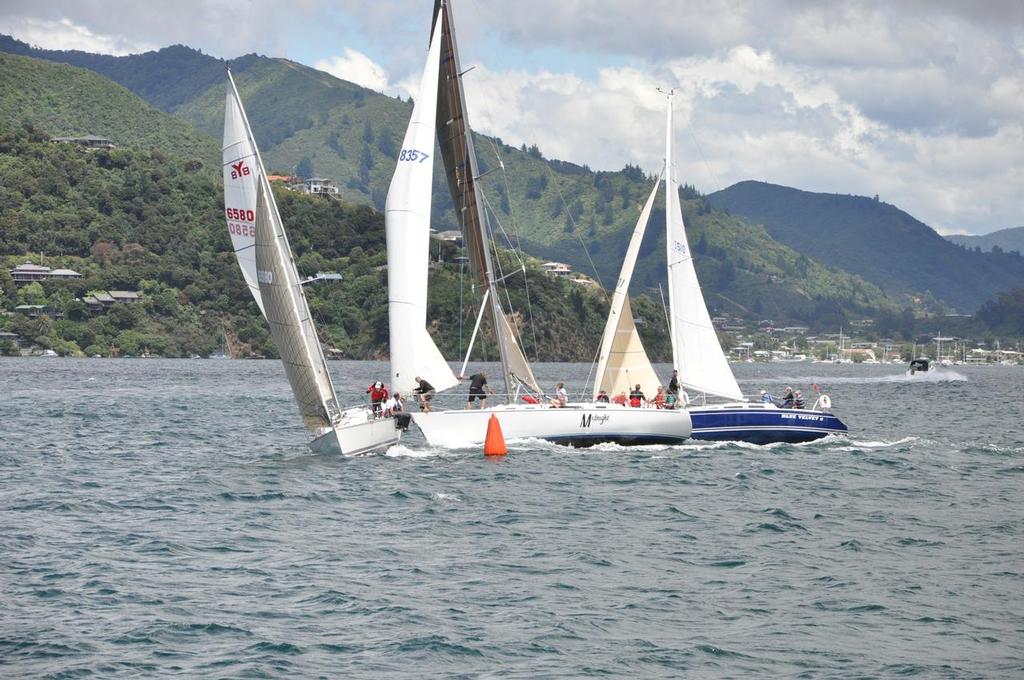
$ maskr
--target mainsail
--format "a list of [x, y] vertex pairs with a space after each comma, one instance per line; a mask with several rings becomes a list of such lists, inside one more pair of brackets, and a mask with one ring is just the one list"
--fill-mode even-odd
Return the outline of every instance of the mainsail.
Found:
[[678, 371], [682, 385], [688, 389], [729, 399], [742, 400], [743, 396], [723, 352], [708, 312], [694, 267], [692, 253], [688, 244], [681, 209], [672, 151], [673, 121], [672, 98], [669, 94], [667, 112], [666, 153], [666, 186], [667, 254], [671, 336], [673, 352], [673, 367]]
[[222, 151], [225, 213], [231, 242], [245, 281], [257, 304], [265, 315], [264, 305], [260, 295], [256, 274], [255, 249], [255, 217], [257, 194], [257, 178], [264, 174], [262, 162], [230, 71], [228, 71], [228, 78], [224, 125], [223, 147]]
[[[477, 179], [479, 175], [472, 135], [467, 116], [451, 8], [449, 0], [436, 0], [434, 33], [441, 32], [440, 72], [437, 82], [436, 130], [446, 175], [454, 206], [461, 220], [464, 241], [476, 281], [483, 291], [491, 289], [498, 277], [491, 254], [486, 213], [478, 195]], [[502, 361], [507, 393], [511, 392], [507, 382], [514, 379], [537, 392], [541, 391], [517, 340], [513, 325], [502, 308], [499, 295], [493, 289], [489, 296], [490, 316]]]
[[268, 183], [261, 177], [257, 184], [255, 216], [255, 264], [259, 290], [272, 337], [278, 349], [305, 426], [317, 433], [330, 427], [339, 419], [340, 411], [327, 367], [281, 221]]
[[408, 393], [416, 386], [415, 377], [422, 376], [439, 391], [453, 387], [458, 381], [426, 329], [431, 200], [434, 148], [438, 73], [440, 67], [441, 31], [435, 26], [420, 87], [386, 200], [385, 219], [387, 245], [391, 382], [393, 391]]
[[628, 296], [628, 291], [639, 250], [660, 184], [659, 177], [642, 211], [634, 229], [611, 301], [609, 314], [606, 324], [599, 353], [597, 370], [593, 393], [595, 400], [599, 391], [603, 390], [611, 396], [624, 391], [628, 393], [636, 384], [640, 384], [646, 395], [653, 396], [660, 382], [647, 356], [636, 328]]

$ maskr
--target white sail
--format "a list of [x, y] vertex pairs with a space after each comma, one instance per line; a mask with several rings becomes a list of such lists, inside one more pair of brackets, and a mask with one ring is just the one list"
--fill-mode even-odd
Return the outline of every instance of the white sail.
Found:
[[497, 313], [500, 320], [499, 324], [498, 341], [499, 347], [504, 347], [504, 357], [509, 377], [517, 381], [536, 393], [542, 393], [543, 391], [538, 384], [530, 366], [522, 351], [516, 338], [516, 334], [508, 317], [498, 305]]
[[678, 371], [682, 385], [691, 390], [734, 400], [742, 400], [743, 396], [723, 352], [708, 312], [694, 267], [692, 253], [689, 247], [682, 215], [672, 153], [673, 116], [671, 95], [668, 102], [666, 141], [666, 202], [668, 278], [670, 305], [670, 321], [673, 352], [673, 367]]
[[265, 313], [256, 276], [255, 249], [255, 217], [257, 193], [257, 177], [262, 173], [262, 164], [247, 119], [229, 71], [225, 111], [223, 144], [222, 148], [225, 215], [231, 242], [245, 281], [261, 312]]
[[439, 391], [453, 387], [458, 381], [426, 329], [431, 200], [433, 177], [437, 94], [442, 38], [438, 17], [412, 115], [401, 148], [386, 200], [385, 217], [388, 263], [390, 357], [392, 390], [404, 393], [413, 390], [416, 376], [423, 377]]
[[611, 301], [609, 314], [600, 346], [597, 371], [593, 391], [594, 399], [601, 390], [612, 396], [624, 391], [628, 393], [636, 384], [640, 384], [646, 395], [653, 396], [660, 383], [644, 349], [635, 325], [628, 296], [628, 290], [640, 247], [661, 181], [655, 185], [642, 211], [634, 229]]
[[285, 367], [288, 379], [306, 427], [318, 433], [335, 424], [341, 415], [324, 357], [294, 263], [289, 245], [268, 184], [258, 180], [255, 222], [255, 259], [257, 279], [271, 333]]

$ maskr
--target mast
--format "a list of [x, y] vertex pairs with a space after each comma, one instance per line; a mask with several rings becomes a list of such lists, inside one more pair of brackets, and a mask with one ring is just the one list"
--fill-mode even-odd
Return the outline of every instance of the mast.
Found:
[[[675, 170], [672, 149], [673, 125], [673, 106], [674, 88], [666, 92], [662, 91], [667, 97], [667, 109], [664, 168], [665, 172], [666, 200], [666, 228], [670, 231], [673, 202], [671, 198], [671, 191], [674, 186]], [[666, 246], [668, 250], [666, 259], [669, 293], [670, 335], [672, 351], [672, 367], [675, 372], [680, 370], [680, 359], [677, 338], [676, 321], [677, 317], [676, 310], [678, 302], [673, 292], [672, 242], [671, 233], [666, 233]]]
[[492, 323], [500, 355], [506, 396], [511, 398], [512, 392], [511, 378], [535, 387], [536, 383], [516, 341], [495, 289], [496, 279], [486, 212], [478, 196], [477, 180], [479, 173], [471, 129], [468, 121], [450, 0], [436, 0], [434, 13], [435, 25], [439, 12], [442, 16], [441, 27], [442, 35], [441, 70], [438, 82], [437, 133], [453, 203], [462, 223], [464, 240], [475, 279], [485, 293], [489, 292], [489, 317]]
[[673, 124], [672, 91], [665, 93], [668, 99], [666, 137], [666, 258], [671, 322], [670, 326], [673, 354], [673, 368], [678, 371], [682, 386], [695, 391], [732, 400], [743, 400], [743, 395], [729, 366], [708, 311], [694, 265], [692, 252], [689, 247], [681, 208], [672, 148]]

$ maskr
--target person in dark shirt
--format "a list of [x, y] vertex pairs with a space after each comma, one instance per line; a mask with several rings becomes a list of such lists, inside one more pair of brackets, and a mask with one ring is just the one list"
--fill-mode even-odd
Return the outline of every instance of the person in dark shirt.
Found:
[[673, 370], [671, 379], [670, 380], [667, 391], [668, 394], [678, 396], [680, 388], [678, 378], [678, 370]]
[[414, 379], [418, 386], [412, 391], [420, 396], [420, 409], [428, 414], [431, 411], [430, 402], [436, 391], [430, 383], [418, 376]]
[[485, 390], [493, 394], [493, 390], [487, 387], [487, 379], [485, 373], [482, 371], [469, 377], [470, 385], [466, 408], [471, 409], [474, 400], [478, 400], [480, 409], [486, 408], [486, 395]]
[[641, 407], [646, 400], [644, 393], [642, 392], [640, 384], [636, 384], [635, 388], [630, 392], [629, 399], [630, 406], [636, 408]]
[[603, 403], [609, 403], [609, 397], [605, 390], [600, 390], [596, 398], [596, 402]]
[[782, 399], [782, 408], [793, 408], [795, 400], [795, 398], [792, 387], [786, 386]]

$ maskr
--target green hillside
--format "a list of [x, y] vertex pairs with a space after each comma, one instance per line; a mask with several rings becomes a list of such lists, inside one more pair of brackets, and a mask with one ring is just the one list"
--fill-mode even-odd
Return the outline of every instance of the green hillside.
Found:
[[961, 312], [973, 312], [999, 292], [1010, 290], [1024, 283], [1024, 257], [1002, 253], [975, 253], [948, 242], [929, 227], [894, 206], [865, 197], [814, 193], [760, 182], [746, 181], [710, 195], [707, 199], [714, 205], [762, 224], [772, 237], [826, 264], [857, 274], [891, 294], [918, 294], [928, 292]]
[[219, 147], [212, 139], [198, 132], [186, 123], [147, 104], [124, 88], [89, 70], [0, 52], [0, 119], [9, 125], [28, 123], [54, 136], [76, 136], [93, 135], [107, 138], [119, 146], [136, 146], [156, 149], [201, 161], [213, 167], [219, 167]]
[[63, 63], [95, 71], [121, 85], [165, 112], [169, 112], [182, 103], [190, 100], [224, 78], [224, 65], [222, 61], [187, 47], [178, 45], [151, 52], [123, 57], [89, 53], [76, 50], [62, 51], [36, 48], [6, 35], [0, 35], [0, 52]]
[[[49, 134], [35, 129], [0, 127], [0, 206], [0, 306], [8, 310], [18, 304], [45, 304], [66, 316], [60, 320], [3, 317], [2, 328], [63, 352], [107, 353], [112, 346], [132, 355], [145, 350], [171, 356], [208, 353], [224, 342], [235, 354], [275, 355], [267, 328], [242, 281], [225, 230], [219, 171], [158, 150], [135, 148], [87, 151], [74, 145], [49, 143]], [[276, 195], [302, 275], [339, 270], [345, 277], [339, 284], [317, 284], [308, 289], [311, 307], [319, 320], [323, 340], [353, 358], [385, 358], [387, 343], [387, 301], [383, 219], [370, 207], [279, 190]], [[523, 333], [528, 354], [546, 360], [590, 360], [596, 350], [607, 308], [604, 296], [596, 291], [530, 270], [528, 301], [523, 288], [511, 292], [515, 309], [532, 312], [534, 323]], [[439, 346], [450, 356], [461, 355], [474, 321], [476, 300], [449, 244], [435, 244], [446, 263], [433, 266], [428, 315]], [[7, 270], [24, 261], [37, 261], [39, 252], [47, 253], [46, 266], [71, 268], [85, 275], [82, 279], [15, 287]], [[105, 315], [90, 317], [77, 299], [94, 290], [142, 290], [146, 297], [143, 306], [117, 306]], [[667, 347], [664, 335], [647, 339], [653, 353], [664, 358]], [[496, 358], [492, 342], [478, 342], [477, 358]]]

